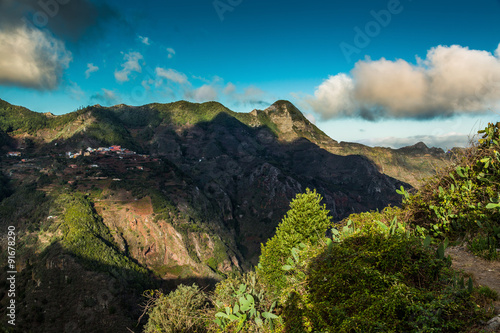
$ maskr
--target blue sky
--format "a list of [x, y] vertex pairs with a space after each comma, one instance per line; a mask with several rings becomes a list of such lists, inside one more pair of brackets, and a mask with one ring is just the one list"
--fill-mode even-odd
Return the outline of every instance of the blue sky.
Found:
[[342, 2], [308, 1], [193, 0], [179, 1], [5, 0], [0, 5], [0, 98], [36, 111], [62, 114], [87, 105], [99, 104], [107, 106], [118, 104], [140, 105], [155, 102], [166, 103], [182, 99], [197, 102], [216, 100], [236, 111], [249, 112], [255, 108], [264, 109], [278, 99], [289, 99], [334, 140], [397, 147], [423, 141], [429, 145], [447, 148], [466, 144], [469, 136], [487, 123], [500, 120], [500, 1], [358, 0]]

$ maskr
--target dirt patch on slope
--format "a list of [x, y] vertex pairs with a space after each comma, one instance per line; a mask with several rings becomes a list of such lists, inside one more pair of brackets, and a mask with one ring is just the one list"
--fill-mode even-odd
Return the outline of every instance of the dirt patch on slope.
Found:
[[[449, 247], [446, 251], [446, 255], [450, 255], [452, 259], [452, 267], [457, 270], [462, 271], [472, 276], [475, 283], [481, 286], [487, 286], [498, 293], [500, 296], [500, 261], [488, 261], [473, 255], [464, 246], [457, 246], [455, 247]], [[500, 314], [500, 300], [495, 301], [495, 309], [497, 314]]]

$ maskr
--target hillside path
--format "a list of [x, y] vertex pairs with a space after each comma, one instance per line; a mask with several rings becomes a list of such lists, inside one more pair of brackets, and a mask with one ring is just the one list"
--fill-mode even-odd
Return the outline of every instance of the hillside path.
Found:
[[[472, 275], [474, 282], [481, 286], [487, 286], [498, 293], [500, 296], [500, 261], [488, 261], [473, 255], [464, 246], [456, 246], [454, 247], [450, 247], [446, 249], [446, 255], [450, 255], [452, 259], [452, 267], [457, 270], [460, 270]], [[495, 301], [495, 311], [498, 316], [500, 313], [500, 300]]]

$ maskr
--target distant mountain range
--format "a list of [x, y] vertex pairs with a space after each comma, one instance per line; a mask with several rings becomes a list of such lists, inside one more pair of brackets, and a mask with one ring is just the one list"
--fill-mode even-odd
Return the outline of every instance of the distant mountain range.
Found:
[[[0, 221], [2, 233], [12, 224], [18, 231], [18, 258], [19, 280], [25, 291], [19, 302], [27, 309], [24, 329], [40, 332], [64, 332], [66, 322], [84, 331], [98, 327], [104, 332], [123, 332], [137, 320], [141, 291], [152, 285], [170, 286], [189, 279], [209, 283], [230, 272], [248, 269], [257, 262], [261, 243], [270, 238], [295, 195], [307, 188], [317, 189], [334, 219], [338, 221], [352, 213], [399, 205], [401, 201], [396, 188], [418, 186], [418, 179], [432, 175], [436, 168], [450, 163], [449, 155], [440, 149], [427, 147], [422, 143], [396, 150], [335, 141], [306, 119], [294, 105], [287, 101], [278, 101], [265, 110], [254, 110], [249, 113], [236, 113], [216, 102], [196, 104], [183, 101], [134, 107], [125, 105], [106, 107], [95, 105], [61, 116], [38, 113], [0, 100], [0, 146], [2, 150], [0, 186]], [[120, 291], [105, 296], [113, 298], [113, 310], [107, 309], [105, 315], [108, 321], [90, 314], [100, 314], [105, 302], [98, 298], [112, 284]], [[87, 243], [75, 241], [75, 235], [90, 237]], [[90, 315], [89, 320], [81, 321], [79, 311]], [[8, 152], [20, 152], [20, 157], [7, 156]], [[39, 302], [43, 303], [43, 314], [38, 313]]]

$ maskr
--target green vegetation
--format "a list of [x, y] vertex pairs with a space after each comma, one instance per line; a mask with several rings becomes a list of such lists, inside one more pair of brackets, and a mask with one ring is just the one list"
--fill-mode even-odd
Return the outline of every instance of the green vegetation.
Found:
[[147, 300], [145, 311], [148, 315], [149, 319], [143, 331], [149, 333], [163, 332], [168, 333], [201, 332], [206, 332], [202, 318], [198, 313], [203, 311], [207, 302], [206, 296], [202, 294], [198, 286], [194, 285], [190, 286], [180, 285], [176, 290], [171, 292], [167, 295], [157, 291], [149, 291], [145, 293]]
[[213, 302], [216, 308], [211, 313], [215, 312], [215, 318], [214, 323], [224, 332], [271, 332], [277, 326], [281, 324], [278, 316], [272, 313], [277, 303], [267, 296], [266, 288], [255, 272], [248, 272], [240, 278], [231, 277], [223, 281], [218, 284], [213, 296]]
[[36, 183], [29, 183], [31, 184], [21, 185], [0, 203], [0, 217], [1, 225], [11, 225], [14, 221], [17, 228], [25, 228], [29, 231], [33, 231], [43, 229], [45, 226], [45, 221], [50, 209], [51, 198], [47, 197], [44, 192], [38, 191]]
[[262, 246], [262, 254], [256, 271], [228, 278], [218, 284], [207, 308], [193, 311], [190, 317], [204, 318], [204, 332], [479, 332], [481, 324], [493, 315], [492, 301], [498, 299], [498, 294], [487, 287], [474, 287], [472, 279], [451, 269], [451, 259], [444, 254], [450, 238], [453, 242], [468, 241], [472, 252], [490, 259], [495, 259], [500, 236], [500, 206], [499, 189], [500, 161], [499, 144], [500, 125], [490, 124], [478, 146], [470, 147], [450, 168], [443, 170], [424, 184], [419, 192], [409, 193], [402, 188], [396, 192], [403, 196], [403, 208], [388, 207], [381, 211], [353, 214], [332, 229], [330, 239], [323, 234], [330, 225], [330, 219], [318, 193], [308, 190], [294, 199], [287, 214], [277, 228], [276, 235]]
[[443, 238], [447, 236], [455, 239], [462, 238], [468, 241], [471, 249], [475, 254], [491, 259], [497, 258], [496, 248], [500, 248], [500, 211], [499, 207], [500, 179], [500, 123], [488, 125], [486, 129], [480, 132], [483, 136], [478, 145], [470, 147], [462, 154], [458, 156], [455, 164], [443, 170], [431, 179], [416, 193], [412, 194], [404, 193], [403, 208], [408, 216], [408, 222], [412, 228], [424, 235], [429, 234], [435, 237]]
[[152, 127], [154, 128], [161, 124], [162, 120], [158, 111], [148, 107], [148, 106], [138, 108], [130, 107], [111, 109], [115, 116], [119, 118], [122, 123], [128, 127], [135, 128], [148, 126], [148, 128]]
[[86, 129], [86, 135], [90, 136], [98, 140], [105, 145], [120, 145], [133, 150], [138, 150], [139, 148], [129, 132], [124, 125], [118, 116], [118, 115], [107, 109], [93, 107], [89, 107], [88, 109], [96, 119], [97, 121]]
[[168, 119], [173, 123], [179, 125], [191, 124], [193, 125], [201, 122], [210, 121], [221, 112], [233, 112], [218, 103], [214, 102], [210, 102], [199, 104], [182, 101], [166, 104], [153, 104], [152, 107], [159, 111], [162, 119]]
[[3, 174], [0, 173], [0, 201], [9, 196], [12, 192], [12, 191], [9, 185], [9, 181], [7, 177]]
[[314, 191], [307, 189], [305, 194], [298, 194], [296, 198], [290, 203], [290, 209], [278, 226], [276, 233], [262, 248], [258, 269], [257, 270], [259, 274], [268, 285], [272, 286], [278, 294], [285, 287], [286, 283], [283, 272], [281, 268], [285, 263], [285, 259], [289, 256], [291, 249], [301, 243], [312, 244], [323, 238], [326, 230], [331, 223], [331, 219], [324, 205], [321, 206], [322, 197]]
[[114, 242], [109, 230], [103, 222], [101, 217], [96, 213], [90, 201], [82, 193], [75, 193], [71, 194], [63, 194], [58, 198], [58, 202], [63, 208], [64, 212], [63, 216], [64, 222], [62, 226], [63, 232], [63, 237], [61, 243], [66, 250], [77, 257], [87, 268], [107, 272], [118, 278], [132, 279], [138, 282], [145, 282], [147, 279], [148, 271], [134, 262], [129, 258], [122, 254]]
[[261, 111], [258, 115], [258, 119], [261, 123], [262, 124], [270, 129], [275, 135], [279, 135], [279, 131], [277, 125], [273, 122], [271, 120], [267, 114], [262, 112]]
[[305, 332], [308, 325], [319, 331], [343, 332], [457, 332], [465, 327], [469, 327], [485, 314], [477, 308], [471, 298], [473, 290], [454, 285], [454, 276], [449, 267], [451, 263], [448, 259], [438, 256], [424, 247], [418, 239], [413, 237], [408, 238], [405, 234], [386, 235], [374, 232], [368, 233], [361, 232], [345, 239], [342, 243], [336, 243], [313, 260], [310, 266], [307, 281], [307, 291], [303, 308], [298, 307], [290, 318], [298, 316], [304, 318], [304, 323], [298, 323]]
[[0, 131], [8, 133], [18, 131], [30, 134], [35, 134], [38, 130], [47, 128], [54, 129], [63, 126], [63, 125], [74, 121], [83, 110], [56, 117], [48, 117], [42, 113], [34, 112], [22, 107], [12, 105], [0, 99]]

